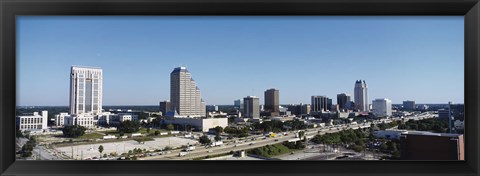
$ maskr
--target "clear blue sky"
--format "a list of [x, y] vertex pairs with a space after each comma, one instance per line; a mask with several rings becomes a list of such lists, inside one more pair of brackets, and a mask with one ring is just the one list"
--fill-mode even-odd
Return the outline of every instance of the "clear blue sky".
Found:
[[233, 104], [234, 100], [250, 95], [259, 96], [262, 105], [264, 101], [264, 90], [271, 88], [280, 89], [280, 104], [309, 103], [311, 95], [327, 95], [336, 103], [336, 95], [344, 92], [353, 95], [354, 84], [357, 79], [367, 80], [369, 102], [376, 98], [390, 98], [394, 104], [407, 100], [414, 100], [418, 103], [464, 103], [464, 16], [400, 17], [320, 17], [185, 17], [164, 16], [150, 17], [59, 17], [19, 16], [17, 22], [17, 105], [24, 106], [60, 105], [67, 106], [69, 99], [69, 74], [71, 65], [103, 67], [103, 105], [158, 105], [159, 101], [169, 99], [169, 76], [174, 67], [185, 65], [196, 81], [207, 104]]

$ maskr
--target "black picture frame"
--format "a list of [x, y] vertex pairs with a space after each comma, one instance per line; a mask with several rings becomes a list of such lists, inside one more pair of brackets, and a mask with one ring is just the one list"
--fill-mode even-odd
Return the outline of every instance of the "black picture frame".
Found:
[[[468, 176], [479, 175], [479, 119], [479, 80], [480, 8], [478, 0], [103, 0], [0, 0], [1, 29], [0, 90], [0, 169], [1, 175], [198, 175], [313, 175], [459, 175]], [[409, 161], [15, 161], [14, 149], [15, 137], [14, 122], [16, 99], [15, 24], [16, 15], [457, 15], [465, 17], [465, 125], [465, 161], [431, 161], [427, 162]]]

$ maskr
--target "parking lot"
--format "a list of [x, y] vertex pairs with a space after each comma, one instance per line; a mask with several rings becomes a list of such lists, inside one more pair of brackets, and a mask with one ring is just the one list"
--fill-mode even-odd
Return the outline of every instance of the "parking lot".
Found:
[[128, 153], [128, 151], [137, 148], [149, 150], [164, 149], [167, 145], [174, 148], [189, 144], [195, 144], [199, 141], [184, 138], [176, 137], [165, 137], [163, 138], [154, 138], [154, 141], [146, 141], [142, 144], [134, 140], [124, 141], [105, 143], [97, 144], [79, 145], [75, 146], [63, 147], [56, 148], [57, 152], [63, 152], [63, 154], [67, 156], [72, 157], [72, 151], [73, 153], [73, 159], [78, 159], [78, 160], [91, 158], [100, 156], [98, 149], [101, 144], [104, 149], [101, 155], [105, 154], [109, 155], [111, 153], [116, 152], [117, 154]]

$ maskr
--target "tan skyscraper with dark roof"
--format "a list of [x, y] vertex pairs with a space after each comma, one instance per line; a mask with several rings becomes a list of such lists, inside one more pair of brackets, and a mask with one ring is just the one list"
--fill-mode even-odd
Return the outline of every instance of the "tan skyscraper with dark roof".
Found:
[[190, 72], [184, 67], [176, 67], [171, 73], [170, 93], [171, 109], [172, 111], [176, 111], [180, 116], [199, 117], [203, 117], [206, 116], [205, 102], [201, 98], [201, 94], [200, 90], [197, 86], [195, 81], [193, 79]]

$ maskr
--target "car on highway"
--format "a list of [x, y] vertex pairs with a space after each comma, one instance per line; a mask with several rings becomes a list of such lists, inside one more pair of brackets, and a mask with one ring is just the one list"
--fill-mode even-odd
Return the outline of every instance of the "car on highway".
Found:
[[253, 141], [252, 143], [248, 144], [250, 145], [254, 145]]

